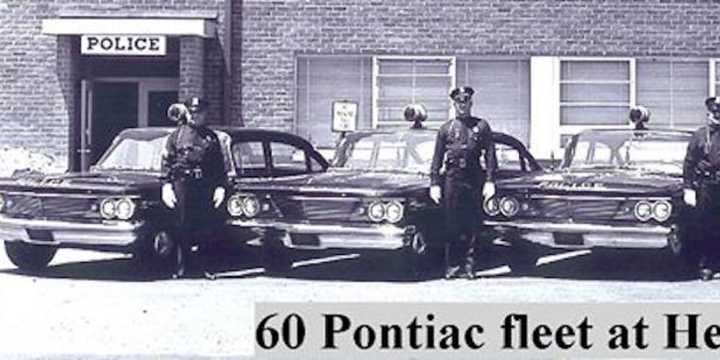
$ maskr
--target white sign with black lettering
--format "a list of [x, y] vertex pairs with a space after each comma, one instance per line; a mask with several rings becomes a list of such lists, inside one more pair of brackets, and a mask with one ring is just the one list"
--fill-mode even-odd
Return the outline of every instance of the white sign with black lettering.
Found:
[[83, 35], [81, 38], [81, 54], [88, 55], [145, 56], [164, 56], [166, 53], [166, 37], [162, 35]]

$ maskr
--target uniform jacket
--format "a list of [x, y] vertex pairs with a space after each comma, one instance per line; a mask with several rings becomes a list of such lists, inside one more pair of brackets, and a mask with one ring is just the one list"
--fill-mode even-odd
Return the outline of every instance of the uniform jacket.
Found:
[[688, 144], [686, 155], [684, 160], [683, 177], [685, 187], [690, 188], [694, 186], [700, 178], [698, 174], [707, 173], [715, 173], [720, 171], [720, 126], [706, 125], [696, 130]]
[[469, 180], [475, 175], [479, 181], [483, 176], [479, 157], [484, 156], [485, 174], [485, 181], [493, 182], [496, 167], [495, 148], [492, 138], [492, 131], [489, 125], [485, 120], [474, 117], [469, 117], [463, 119], [457, 118], [451, 119], [442, 125], [438, 133], [431, 168], [431, 185], [440, 185], [440, 171], [444, 160], [447, 176], [461, 176]]
[[202, 173], [202, 181], [211, 186], [227, 186], [227, 173], [219, 139], [215, 133], [207, 127], [184, 124], [178, 127], [170, 136], [166, 144], [166, 153], [163, 159], [163, 164], [162, 168], [163, 176], [166, 181], [175, 181], [186, 177], [186, 172], [200, 169]]

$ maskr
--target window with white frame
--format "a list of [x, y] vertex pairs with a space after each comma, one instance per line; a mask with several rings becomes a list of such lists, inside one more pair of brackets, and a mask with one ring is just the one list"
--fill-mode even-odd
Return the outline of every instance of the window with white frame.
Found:
[[710, 65], [710, 79], [711, 83], [710, 92], [709, 96], [716, 96], [720, 95], [720, 59], [712, 59], [709, 61]]
[[396, 56], [378, 56], [373, 58], [373, 127], [400, 126], [407, 126], [403, 114], [403, 110], [406, 105], [413, 103], [419, 103], [425, 106], [428, 112], [427, 126], [437, 126], [448, 119], [452, 114], [452, 109], [448, 96], [449, 91], [455, 87], [455, 57], [418, 57]]
[[635, 78], [634, 59], [586, 58], [588, 59], [560, 59], [560, 124], [561, 134], [568, 134], [575, 133], [587, 127], [593, 127], [614, 126], [627, 124], [627, 115], [630, 108], [635, 102]]
[[650, 126], [664, 126], [686, 128], [692, 128], [704, 123], [705, 115], [704, 101], [707, 96], [710, 82], [718, 80], [710, 77], [711, 69], [707, 60], [699, 59], [637, 59], [636, 63], [637, 83], [637, 104], [647, 107], [651, 113]]

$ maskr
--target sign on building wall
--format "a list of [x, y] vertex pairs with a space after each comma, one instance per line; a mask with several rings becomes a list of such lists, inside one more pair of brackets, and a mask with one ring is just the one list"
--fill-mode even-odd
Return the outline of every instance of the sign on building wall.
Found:
[[164, 56], [166, 53], [166, 37], [162, 35], [83, 35], [81, 38], [81, 54], [88, 55], [104, 55], [127, 56]]
[[334, 101], [332, 104], [332, 131], [337, 132], [352, 132], [356, 130], [358, 118], [358, 103], [350, 101]]

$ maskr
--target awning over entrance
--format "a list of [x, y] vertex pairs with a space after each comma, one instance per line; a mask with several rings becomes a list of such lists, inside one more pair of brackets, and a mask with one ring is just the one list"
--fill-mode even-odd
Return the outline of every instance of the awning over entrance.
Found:
[[64, 18], [43, 19], [42, 24], [42, 33], [54, 35], [76, 35], [95, 34], [122, 35], [130, 33], [137, 35], [195, 36], [211, 38], [216, 36], [216, 22], [206, 18], [191, 18], [187, 17], [169, 18], [99, 18], [77, 17], [62, 17]]

